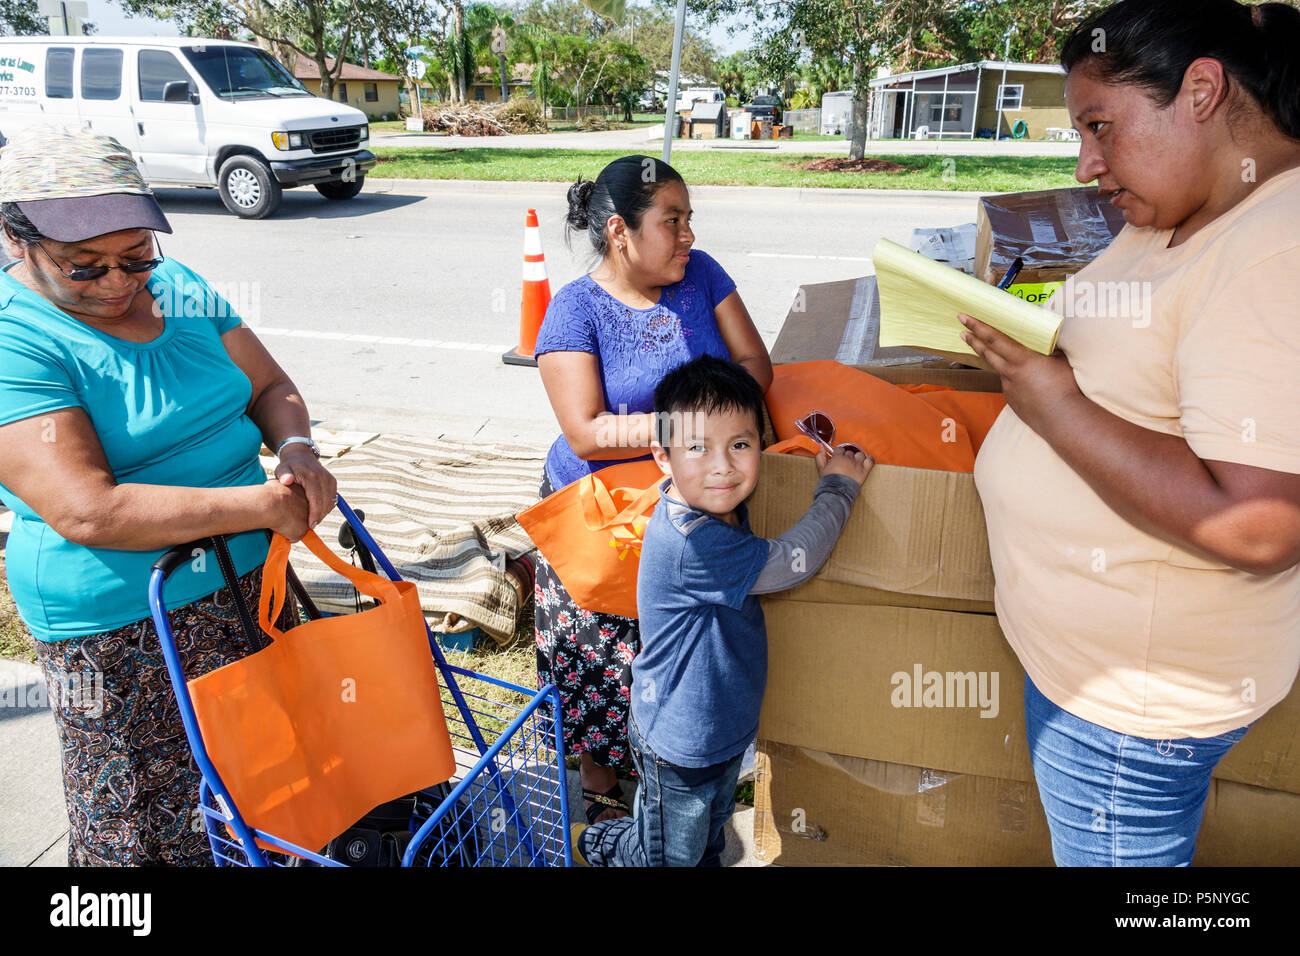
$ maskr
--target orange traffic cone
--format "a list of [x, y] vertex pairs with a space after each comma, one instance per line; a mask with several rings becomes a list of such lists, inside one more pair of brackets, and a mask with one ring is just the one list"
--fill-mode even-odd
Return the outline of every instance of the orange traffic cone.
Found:
[[549, 283], [546, 272], [537, 215], [535, 209], [528, 209], [526, 214], [520, 334], [518, 347], [502, 354], [503, 363], [536, 367], [537, 363], [534, 353], [537, 336], [551, 298]]

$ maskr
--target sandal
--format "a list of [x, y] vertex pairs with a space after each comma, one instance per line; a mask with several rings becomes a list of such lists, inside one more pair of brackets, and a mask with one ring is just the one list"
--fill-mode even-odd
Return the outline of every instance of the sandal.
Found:
[[608, 809], [622, 810], [625, 814], [630, 813], [630, 808], [623, 799], [620, 785], [616, 782], [608, 791], [601, 793], [584, 787], [582, 793], [585, 804], [585, 814], [589, 824], [595, 824], [597, 817]]

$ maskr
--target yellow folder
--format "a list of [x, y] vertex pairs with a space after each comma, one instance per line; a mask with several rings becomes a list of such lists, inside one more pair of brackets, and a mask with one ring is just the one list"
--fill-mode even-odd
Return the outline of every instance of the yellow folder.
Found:
[[1050, 310], [1027, 303], [1018, 297], [886, 239], [879, 240], [873, 253], [881, 311], [879, 343], [881, 347], [906, 346], [934, 353], [949, 355], [969, 364], [983, 364], [959, 336], [965, 330], [956, 317], [959, 312], [973, 316], [1037, 352], [1052, 354], [1063, 317]]

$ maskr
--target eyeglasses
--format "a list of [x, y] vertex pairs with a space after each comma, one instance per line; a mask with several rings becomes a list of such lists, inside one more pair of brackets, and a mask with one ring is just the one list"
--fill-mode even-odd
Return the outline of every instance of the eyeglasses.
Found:
[[107, 275], [110, 270], [119, 269], [130, 274], [140, 274], [149, 272], [158, 267], [165, 261], [161, 254], [161, 247], [155, 235], [154, 245], [159, 254], [156, 258], [132, 262], [116, 266], [100, 266], [76, 268], [66, 272], [39, 242], [34, 244], [40, 249], [63, 276], [71, 281], [80, 282], [93, 281]]
[[835, 426], [833, 421], [826, 413], [814, 410], [810, 412], [802, 418], [795, 421], [795, 426], [804, 434], [816, 442], [830, 455], [834, 455], [836, 450], [860, 454], [866, 454], [859, 446], [853, 443], [843, 443], [834, 447]]

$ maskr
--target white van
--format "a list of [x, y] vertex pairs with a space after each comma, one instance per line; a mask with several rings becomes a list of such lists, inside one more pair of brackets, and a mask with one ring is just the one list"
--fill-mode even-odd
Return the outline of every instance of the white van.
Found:
[[350, 199], [360, 192], [365, 174], [377, 161], [368, 149], [369, 125], [362, 111], [312, 94], [281, 64], [256, 45], [221, 40], [151, 37], [43, 37], [0, 37], [0, 139], [37, 122], [81, 126], [115, 137], [131, 150], [150, 185], [217, 187], [227, 209], [245, 218], [264, 218], [279, 206], [282, 189], [311, 184], [328, 199]]
[[719, 87], [692, 87], [678, 92], [675, 110], [677, 112], [693, 109], [693, 105], [697, 102], [711, 103], [716, 102], [725, 102], [725, 92]]

